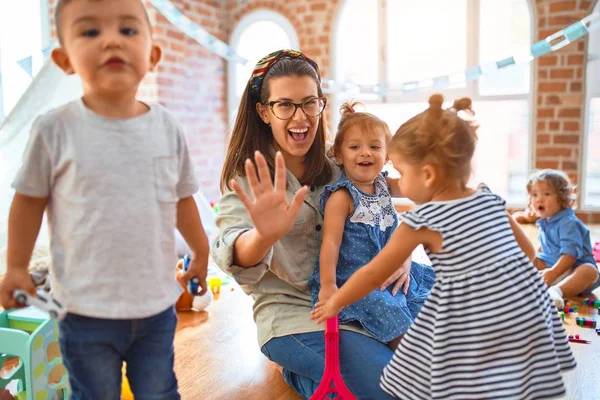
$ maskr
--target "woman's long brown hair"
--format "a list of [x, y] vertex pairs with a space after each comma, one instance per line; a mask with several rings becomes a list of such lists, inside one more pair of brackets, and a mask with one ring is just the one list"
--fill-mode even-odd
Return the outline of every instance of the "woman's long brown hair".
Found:
[[[221, 191], [231, 190], [230, 181], [238, 177], [246, 176], [244, 164], [247, 158], [253, 160], [255, 151], [260, 151], [265, 157], [272, 177], [274, 177], [274, 138], [270, 127], [262, 121], [256, 109], [256, 101], [252, 100], [249, 83], [247, 84], [242, 97], [234, 125], [231, 134], [221, 176], [220, 185]], [[327, 123], [324, 111], [320, 117], [315, 139], [305, 158], [305, 168], [303, 176], [299, 179], [301, 184], [322, 185], [330, 181], [333, 175], [332, 169], [326, 158], [326, 129]], [[269, 81], [273, 78], [297, 76], [295, 77], [309, 76], [314, 79], [318, 90], [318, 96], [322, 98], [323, 94], [316, 71], [309, 63], [301, 59], [283, 58], [271, 66], [262, 83], [260, 101], [263, 105], [268, 101], [269, 93]]]

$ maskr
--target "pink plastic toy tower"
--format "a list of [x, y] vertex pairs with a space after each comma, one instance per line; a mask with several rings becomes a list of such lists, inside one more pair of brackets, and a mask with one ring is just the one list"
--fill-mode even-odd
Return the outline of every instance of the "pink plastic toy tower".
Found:
[[594, 245], [593, 250], [594, 259], [598, 262], [600, 262], [600, 237]]
[[323, 376], [320, 384], [310, 400], [324, 400], [328, 399], [345, 400], [357, 400], [345, 384], [340, 373], [339, 356], [339, 333], [338, 318], [336, 317], [330, 318], [326, 321], [325, 342], [325, 367]]

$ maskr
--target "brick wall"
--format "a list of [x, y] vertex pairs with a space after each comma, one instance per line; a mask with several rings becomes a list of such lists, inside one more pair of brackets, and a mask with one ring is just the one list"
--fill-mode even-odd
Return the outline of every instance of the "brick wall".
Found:
[[[574, 183], [579, 183], [583, 172], [582, 153], [584, 144], [585, 88], [585, 78], [587, 39], [582, 39], [557, 51], [541, 57], [533, 62], [536, 79], [536, 120], [534, 134], [534, 159], [536, 168], [557, 168], [566, 171]], [[579, 20], [589, 14], [593, 9], [595, 2], [578, 0], [535, 0], [534, 16], [537, 21], [537, 40], [542, 39], [562, 28]], [[590, 222], [600, 222], [600, 213], [577, 212], [581, 219]]]
[[[200, 185], [209, 201], [217, 201], [220, 195], [219, 186], [220, 172], [225, 150], [225, 136], [227, 131], [226, 114], [225, 61], [216, 55], [212, 54], [194, 41], [185, 36], [182, 32], [171, 24], [147, 2], [146, 3], [153, 29], [154, 40], [162, 48], [163, 57], [156, 71], [148, 74], [140, 87], [139, 96], [142, 100], [149, 102], [159, 102], [170, 110], [184, 127]], [[197, 23], [219, 39], [226, 40], [225, 27], [224, 3], [218, 0], [207, 1], [175, 0], [173, 2], [186, 16]], [[54, 17], [54, 5], [57, 0], [49, 0], [51, 17], [52, 37], [56, 36]]]
[[[211, 201], [218, 198], [218, 179], [223, 158], [227, 130], [226, 113], [226, 62], [186, 38], [148, 5], [157, 42], [163, 47], [164, 58], [156, 73], [150, 74], [144, 83], [141, 93], [144, 98], [159, 101], [170, 109], [182, 122], [186, 131], [203, 191]], [[585, 95], [585, 59], [587, 40], [583, 39], [558, 51], [540, 58], [534, 62], [535, 100], [532, 109], [534, 117], [534, 165], [538, 168], [547, 167], [565, 169], [575, 182], [579, 182], [582, 166], [583, 126]], [[277, 0], [174, 0], [175, 5], [189, 17], [220, 39], [227, 41], [236, 24], [247, 14], [260, 9], [274, 10], [287, 18], [296, 29], [302, 51], [319, 63], [323, 76], [331, 76], [331, 63], [333, 27], [343, 0], [310, 0], [285, 2]], [[573, 0], [531, 0], [537, 38], [541, 39], [588, 14], [593, 8], [595, 1]], [[578, 213], [585, 222], [600, 222], [600, 213]]]

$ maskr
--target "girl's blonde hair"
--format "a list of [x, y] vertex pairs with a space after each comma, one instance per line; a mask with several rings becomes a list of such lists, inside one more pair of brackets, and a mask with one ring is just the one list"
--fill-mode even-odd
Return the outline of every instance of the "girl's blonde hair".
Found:
[[471, 115], [474, 114], [471, 108], [472, 102], [470, 98], [463, 98], [456, 100], [450, 109], [441, 109], [444, 99], [441, 94], [434, 94], [429, 99], [429, 108], [409, 120], [400, 127], [390, 142], [389, 152], [399, 152], [409, 163], [430, 163], [438, 165], [450, 176], [461, 180], [465, 186], [471, 173], [471, 162], [477, 140], [476, 127], [472, 122], [464, 120], [456, 114], [460, 111], [465, 111]]
[[357, 126], [363, 132], [374, 132], [378, 131], [384, 134], [386, 147], [392, 138], [391, 132], [387, 124], [382, 120], [376, 116], [367, 112], [362, 112], [356, 111], [356, 107], [363, 104], [356, 101], [350, 101], [342, 104], [340, 108], [341, 118], [337, 128], [337, 133], [333, 144], [327, 153], [330, 158], [335, 158], [340, 155], [342, 145], [347, 132], [352, 127]]
[[556, 193], [558, 198], [558, 202], [562, 210], [563, 209], [572, 208], [575, 202], [576, 197], [574, 193], [574, 186], [570, 182], [568, 175], [562, 171], [550, 169], [544, 169], [534, 172], [530, 177], [526, 186], [528, 194], [531, 195], [531, 190], [534, 183], [543, 181], [550, 185]]

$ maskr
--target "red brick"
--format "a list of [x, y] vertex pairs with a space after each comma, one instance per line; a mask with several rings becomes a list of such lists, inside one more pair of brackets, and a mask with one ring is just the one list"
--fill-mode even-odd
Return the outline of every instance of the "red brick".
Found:
[[537, 123], [536, 127], [537, 131], [541, 131], [546, 129], [546, 121], [540, 120], [538, 120]]
[[572, 69], [555, 69], [550, 71], [550, 77], [553, 79], [572, 79], [574, 75], [574, 70]]
[[568, 161], [562, 161], [561, 170], [566, 171], [575, 171], [578, 169], [578, 165], [576, 162]]
[[538, 90], [541, 92], [563, 92], [565, 91], [567, 86], [565, 82], [542, 82], [538, 84]]
[[567, 59], [568, 66], [569, 65], [581, 65], [583, 64], [585, 59], [584, 56], [584, 55], [575, 54], [573, 55], [569, 55]]
[[577, 108], [573, 109], [574, 108], [563, 108], [565, 109], [560, 109], [558, 112], [558, 118], [565, 117], [580, 118], [581, 114], [581, 109]]
[[[549, 26], [564, 27], [565, 27], [579, 20], [580, 19], [573, 15], [559, 15], [557, 16], [553, 16], [549, 18]], [[551, 44], [556, 44], [552, 42], [551, 42]]]
[[555, 114], [555, 109], [553, 108], [539, 108], [537, 111], [537, 117], [540, 118], [554, 118]]
[[579, 131], [580, 129], [580, 123], [576, 121], [564, 121], [563, 123], [563, 127], [564, 131]]
[[560, 128], [560, 122], [558, 121], [550, 121], [549, 124], [549, 130], [552, 131], [558, 131]]
[[571, 92], [581, 92], [582, 90], [582, 83], [580, 82], [571, 82], [569, 86]]
[[310, 5], [310, 10], [313, 11], [324, 11], [326, 8], [326, 3], [315, 3]]
[[536, 142], [539, 144], [545, 144], [550, 143], [550, 135], [546, 134], [538, 134], [536, 137]]
[[554, 147], [548, 147], [544, 148], [538, 148], [536, 151], [536, 156], [539, 157], [552, 157], [565, 156], [567, 157], [572, 155], [572, 151], [570, 148]]
[[579, 142], [579, 135], [554, 135], [553, 138], [553, 143], [558, 144], [578, 144]]
[[557, 161], [542, 160], [538, 160], [535, 164], [535, 168], [538, 169], [558, 169], [559, 167], [559, 162]]
[[576, 9], [576, 2], [575, 0], [572, 0], [568, 1], [562, 1], [551, 3], [549, 6], [549, 11], [551, 14], [554, 13], [567, 11], [571, 11]]
[[550, 55], [546, 55], [541, 57], [538, 59], [538, 64], [541, 66], [552, 66], [557, 65], [558, 60], [557, 56]]
[[548, 105], [557, 105], [561, 103], [560, 98], [558, 95], [548, 95], [547, 97], [546, 95], [546, 100], [545, 104]]

